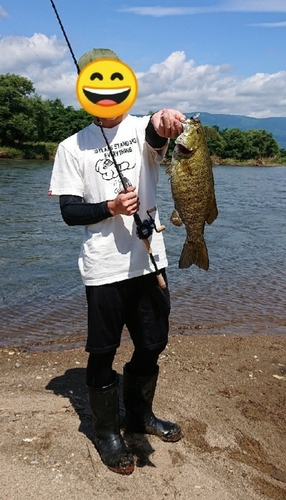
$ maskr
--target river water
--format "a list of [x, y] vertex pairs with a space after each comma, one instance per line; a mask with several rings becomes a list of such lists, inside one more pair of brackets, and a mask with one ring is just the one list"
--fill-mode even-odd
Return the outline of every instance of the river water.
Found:
[[[161, 167], [158, 200], [161, 222], [166, 225], [165, 238], [169, 262], [168, 275], [172, 301], [171, 324], [172, 332], [179, 333], [245, 334], [264, 333], [277, 335], [286, 333], [286, 271], [285, 266], [286, 244], [286, 167], [235, 167], [214, 167], [214, 174], [219, 217], [211, 226], [207, 226], [205, 233], [210, 259], [210, 268], [207, 272], [192, 265], [188, 270], [178, 270], [178, 261], [185, 237], [185, 229], [175, 227], [169, 222], [172, 206], [169, 181], [164, 167]], [[1, 205], [0, 236], [0, 267], [1, 285], [0, 308], [0, 347], [24, 347], [32, 351], [49, 347], [55, 349], [64, 344], [84, 345], [86, 330], [86, 315], [85, 292], [77, 267], [77, 260], [82, 238], [82, 227], [67, 227], [62, 221], [57, 200], [48, 197], [47, 193], [52, 166], [51, 162], [11, 161], [1, 160], [0, 165]]]

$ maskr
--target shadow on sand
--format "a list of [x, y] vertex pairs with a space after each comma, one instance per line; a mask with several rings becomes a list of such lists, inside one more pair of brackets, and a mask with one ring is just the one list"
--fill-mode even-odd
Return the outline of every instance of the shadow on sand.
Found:
[[[69, 399], [80, 420], [79, 431], [83, 433], [89, 440], [93, 442], [93, 438], [94, 432], [91, 413], [89, 405], [86, 387], [86, 370], [83, 368], [73, 368], [67, 370], [64, 374], [54, 378], [47, 384], [46, 389], [53, 392], [56, 395], [64, 397]], [[136, 466], [139, 467], [149, 466], [154, 467], [149, 457], [154, 451], [146, 436], [141, 434], [126, 434], [125, 432], [124, 437], [125, 441], [131, 450], [136, 461]], [[120, 397], [119, 401], [120, 411], [120, 422], [123, 423], [125, 412], [122, 395], [122, 375], [119, 375], [120, 381]]]

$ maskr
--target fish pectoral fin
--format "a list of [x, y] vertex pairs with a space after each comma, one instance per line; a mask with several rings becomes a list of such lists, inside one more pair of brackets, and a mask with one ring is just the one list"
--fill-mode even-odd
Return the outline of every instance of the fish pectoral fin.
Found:
[[172, 172], [172, 165], [169, 165], [167, 169], [165, 171], [166, 174], [171, 174]]
[[210, 210], [208, 215], [206, 219], [206, 221], [209, 225], [213, 223], [216, 219], [218, 215], [218, 211], [217, 207], [216, 200], [214, 199]]
[[187, 240], [186, 241], [183, 247], [179, 262], [179, 268], [187, 268], [194, 264], [201, 268], [205, 270], [209, 270], [209, 262], [208, 253], [205, 241], [203, 240], [199, 242], [191, 242]]
[[183, 224], [183, 222], [177, 210], [175, 209], [174, 209], [172, 214], [170, 218], [170, 221], [173, 225], [178, 226], [182, 226]]

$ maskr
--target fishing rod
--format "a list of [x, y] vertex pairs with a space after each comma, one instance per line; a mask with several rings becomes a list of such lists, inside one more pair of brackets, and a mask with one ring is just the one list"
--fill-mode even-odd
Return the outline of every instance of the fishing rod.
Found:
[[65, 39], [68, 47], [70, 51], [72, 58], [77, 69], [78, 74], [80, 73], [80, 69], [79, 67], [73, 51], [70, 43], [64, 28], [59, 15], [57, 11], [56, 7], [53, 1], [54, 0], [50, 0], [51, 4], [56, 16], [60, 26]]
[[[154, 268], [158, 283], [162, 289], [166, 289], [166, 283], [159, 269], [158, 268], [148, 239], [152, 234], [154, 229], [158, 233], [164, 231], [165, 226], [156, 227], [155, 221], [150, 214], [156, 210], [155, 206], [146, 211], [148, 218], [142, 221], [137, 211], [133, 216], [136, 226], [136, 234], [143, 242]], [[111, 156], [118, 175], [126, 193], [128, 187], [130, 187], [130, 181], [123, 176], [119, 166], [116, 161], [114, 154], [104, 131], [103, 125], [100, 119], [96, 117], [99, 126]], [[81, 72], [68, 38], [54, 2], [53, 0], [50, 0], [52, 6], [70, 52], [78, 74]]]

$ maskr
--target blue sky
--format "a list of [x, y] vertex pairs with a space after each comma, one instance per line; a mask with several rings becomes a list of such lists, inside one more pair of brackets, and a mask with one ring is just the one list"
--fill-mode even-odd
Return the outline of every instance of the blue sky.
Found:
[[[286, 42], [286, 0], [166, 0], [156, 1], [86, 0], [81, 2], [73, 0], [54, 0], [74, 52], [77, 58], [93, 47], [107, 47], [113, 49], [135, 72], [138, 78], [139, 94], [131, 112], [142, 113], [167, 107], [177, 108], [184, 112], [202, 111], [212, 113], [227, 113], [258, 117], [277, 116], [286, 116], [286, 71], [285, 64]], [[49, 0], [0, 0], [0, 74], [13, 73], [23, 75], [32, 81], [37, 93], [44, 98], [60, 98], [64, 104], [79, 107], [75, 92], [76, 70], [51, 4]]]

